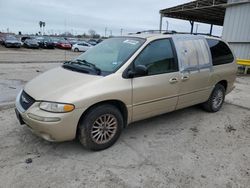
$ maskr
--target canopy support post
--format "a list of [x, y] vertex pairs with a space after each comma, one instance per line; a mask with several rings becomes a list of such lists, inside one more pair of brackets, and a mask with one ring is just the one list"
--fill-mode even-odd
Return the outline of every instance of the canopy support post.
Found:
[[161, 34], [162, 28], [162, 20], [163, 16], [164, 15], [160, 14], [160, 21], [159, 30]]
[[190, 33], [193, 34], [193, 31], [194, 21], [189, 21], [191, 25], [191, 29]]
[[210, 35], [212, 35], [213, 28], [213, 24], [211, 24], [210, 29]]

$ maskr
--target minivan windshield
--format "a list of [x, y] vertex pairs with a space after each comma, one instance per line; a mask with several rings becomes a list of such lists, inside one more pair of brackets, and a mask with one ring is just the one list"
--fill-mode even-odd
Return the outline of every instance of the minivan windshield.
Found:
[[84, 65], [86, 65], [86, 62], [94, 68], [99, 70], [100, 75], [106, 75], [110, 74], [114, 72], [124, 64], [137, 50], [145, 41], [145, 39], [133, 37], [117, 37], [113, 38], [107, 39], [87, 51], [72, 61], [71, 66], [75, 65], [79, 68], [84, 69]]

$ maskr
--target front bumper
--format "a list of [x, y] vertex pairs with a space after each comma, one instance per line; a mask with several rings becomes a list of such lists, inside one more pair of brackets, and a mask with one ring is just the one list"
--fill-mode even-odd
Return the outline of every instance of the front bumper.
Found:
[[22, 45], [19, 43], [6, 43], [5, 45], [9, 47], [20, 47]]
[[39, 45], [35, 44], [30, 44], [26, 46], [29, 48], [39, 48]]
[[39, 108], [39, 103], [41, 102], [35, 102], [31, 107], [26, 110], [23, 109], [20, 103], [20, 99], [21, 93], [17, 96], [16, 103], [16, 108], [18, 112], [21, 117], [21, 119], [30, 129], [33, 133], [39, 136], [48, 141], [53, 141], [55, 142], [72, 140], [74, 139], [76, 135], [77, 127], [79, 120], [84, 110], [80, 109], [75, 109], [74, 111], [67, 113], [53, 113], [44, 111]]

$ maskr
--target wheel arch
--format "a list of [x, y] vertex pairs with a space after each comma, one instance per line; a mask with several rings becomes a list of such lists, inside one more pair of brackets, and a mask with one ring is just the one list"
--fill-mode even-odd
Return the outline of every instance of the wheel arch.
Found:
[[226, 91], [227, 91], [228, 83], [228, 81], [226, 80], [222, 80], [216, 83], [218, 84], [215, 85], [219, 84], [223, 86], [225, 90]]
[[[87, 113], [92, 109], [100, 105], [108, 104], [112, 105], [118, 109], [120, 111], [123, 118], [123, 125], [124, 123], [123, 127], [126, 127], [128, 120], [128, 110], [124, 102], [123, 102], [119, 100], [113, 99], [115, 100], [107, 100], [98, 102], [88, 107], [82, 114], [78, 122], [77, 129], [78, 132], [78, 127], [80, 124], [80, 123], [84, 118]], [[77, 133], [76, 131], [76, 135], [77, 137]]]

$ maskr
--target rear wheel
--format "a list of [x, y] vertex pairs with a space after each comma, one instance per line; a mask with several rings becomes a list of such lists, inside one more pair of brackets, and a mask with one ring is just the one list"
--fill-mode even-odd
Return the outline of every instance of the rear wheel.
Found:
[[225, 96], [225, 90], [224, 86], [220, 85], [222, 84], [217, 84], [214, 89], [211, 95], [210, 94], [210, 98], [206, 102], [202, 104], [203, 109], [204, 109], [209, 112], [216, 112], [220, 110], [223, 104]]
[[80, 49], [76, 48], [75, 47], [74, 52], [79, 52], [79, 50]]
[[79, 127], [78, 128], [78, 137], [82, 145], [88, 149], [95, 150], [102, 150], [107, 148], [113, 145], [119, 137], [121, 133], [123, 125], [123, 119], [120, 111], [115, 107], [111, 105], [107, 104], [103, 105], [102, 105], [95, 107], [88, 112], [80, 123]]

